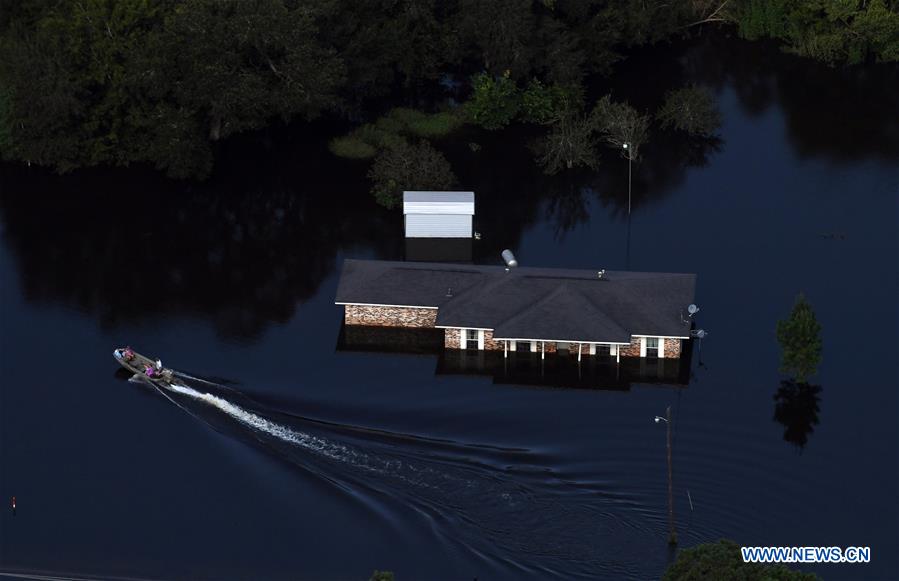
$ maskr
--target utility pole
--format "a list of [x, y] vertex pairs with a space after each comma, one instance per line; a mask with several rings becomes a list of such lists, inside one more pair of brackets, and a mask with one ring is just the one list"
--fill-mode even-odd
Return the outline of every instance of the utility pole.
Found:
[[625, 151], [625, 154], [628, 159], [628, 217], [631, 213], [631, 171], [632, 153], [629, 142], [626, 142], [621, 145]]
[[668, 481], [668, 502], [669, 524], [669, 545], [677, 545], [677, 537], [675, 528], [673, 498], [673, 481], [672, 458], [671, 420], [671, 406], [669, 405], [666, 411], [667, 445]]
[[671, 406], [669, 405], [666, 410], [666, 417], [655, 416], [654, 420], [657, 423], [663, 420], [666, 424], [667, 440], [667, 456], [668, 478], [668, 509], [669, 531], [669, 545], [677, 545], [677, 538], [675, 526], [673, 500], [673, 481], [672, 458], [672, 449], [671, 428], [672, 424], [671, 415]]

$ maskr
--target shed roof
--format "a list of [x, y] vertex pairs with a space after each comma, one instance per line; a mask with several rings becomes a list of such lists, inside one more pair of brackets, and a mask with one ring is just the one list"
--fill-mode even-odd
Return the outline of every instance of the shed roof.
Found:
[[403, 191], [403, 202], [404, 214], [455, 214], [474, 215], [474, 192], [448, 191]]
[[348, 259], [344, 263], [336, 298], [338, 304], [373, 304], [438, 308], [437, 326], [493, 329], [496, 339], [538, 339], [559, 341], [612, 342], [629, 343], [631, 335], [689, 337], [690, 323], [685, 309], [694, 299], [696, 276], [692, 274], [607, 271], [600, 280], [595, 271], [522, 267], [507, 270], [501, 266], [462, 265], [355, 260]]

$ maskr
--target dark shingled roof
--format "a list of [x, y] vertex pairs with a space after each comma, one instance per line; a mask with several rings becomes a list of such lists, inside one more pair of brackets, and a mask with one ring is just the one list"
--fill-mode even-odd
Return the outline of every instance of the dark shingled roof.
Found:
[[348, 259], [344, 262], [335, 303], [348, 303], [427, 307], [438, 307], [437, 326], [493, 329], [497, 339], [538, 339], [556, 341], [610, 342], [629, 343], [631, 335], [689, 337], [690, 324], [686, 321], [686, 306], [693, 302], [696, 276], [691, 274], [606, 271], [601, 280], [596, 271], [521, 267], [509, 269], [500, 266], [464, 265], [357, 260]]

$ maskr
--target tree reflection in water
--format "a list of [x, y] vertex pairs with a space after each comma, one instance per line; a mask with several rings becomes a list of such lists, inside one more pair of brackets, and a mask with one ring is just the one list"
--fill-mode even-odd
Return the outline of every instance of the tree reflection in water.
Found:
[[781, 385], [774, 396], [775, 404], [774, 419], [784, 426], [784, 440], [797, 446], [801, 453], [808, 441], [809, 436], [819, 422], [818, 416], [819, 410], [821, 386], [798, 382], [792, 379], [781, 380]]

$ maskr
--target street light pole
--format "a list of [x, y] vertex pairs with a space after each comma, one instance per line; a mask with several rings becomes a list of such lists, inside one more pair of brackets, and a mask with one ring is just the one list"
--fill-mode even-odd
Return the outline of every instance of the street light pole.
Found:
[[629, 150], [630, 144], [626, 141], [622, 146], [628, 159], [628, 216], [631, 212], [631, 165], [632, 159], [631, 152], [627, 150]]
[[671, 416], [671, 408], [669, 404], [666, 410], [666, 417], [655, 416], [655, 422], [665, 421], [666, 425], [667, 439], [667, 456], [668, 478], [668, 509], [669, 531], [669, 537], [668, 541], [670, 545], [677, 545], [677, 538], [674, 518], [673, 495], [673, 478], [672, 463]]

